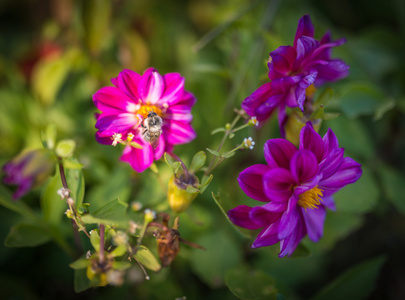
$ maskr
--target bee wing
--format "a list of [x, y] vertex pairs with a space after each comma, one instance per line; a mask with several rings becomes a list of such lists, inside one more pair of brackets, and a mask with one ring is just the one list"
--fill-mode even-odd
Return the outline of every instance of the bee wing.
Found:
[[152, 133], [151, 131], [150, 136], [150, 143], [153, 149], [156, 149], [158, 147], [160, 139], [161, 131], [157, 131], [159, 132], [154, 132]]

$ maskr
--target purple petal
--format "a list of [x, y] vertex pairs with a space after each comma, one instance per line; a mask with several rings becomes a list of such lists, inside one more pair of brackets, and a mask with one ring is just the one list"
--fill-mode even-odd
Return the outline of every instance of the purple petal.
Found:
[[124, 92], [119, 89], [115, 87], [104, 87], [99, 90], [93, 95], [93, 99], [95, 106], [105, 114], [117, 114], [125, 112], [134, 112], [137, 110], [137, 106], [133, 99], [129, 98]]
[[296, 34], [294, 40], [294, 47], [296, 47], [297, 40], [303, 36], [312, 37], [314, 36], [314, 28], [311, 19], [309, 15], [305, 15], [299, 20]]
[[301, 69], [307, 65], [312, 61], [313, 61], [312, 56], [313, 58], [312, 52], [316, 50], [320, 45], [319, 41], [315, 40], [314, 38], [308, 37], [303, 36], [297, 40], [296, 47], [296, 60], [294, 65], [294, 69], [296, 70]]
[[300, 144], [299, 149], [305, 149], [310, 151], [315, 154], [316, 157], [319, 163], [323, 158], [324, 152], [324, 146], [323, 141], [319, 134], [315, 131], [310, 123], [307, 123], [303, 128], [300, 133]]
[[286, 108], [284, 105], [280, 105], [279, 110], [278, 117], [279, 123], [280, 135], [283, 139], [284, 138], [286, 137], [285, 126], [288, 120], [288, 118], [286, 112]]
[[342, 163], [343, 159], [344, 149], [342, 148], [335, 148], [319, 165], [319, 172], [322, 176], [322, 180], [326, 179], [333, 175], [340, 167]]
[[276, 168], [278, 167], [288, 169], [290, 168], [290, 161], [293, 155], [298, 149], [290, 142], [284, 139], [271, 139], [266, 142], [264, 146], [264, 156], [266, 161], [270, 168]]
[[123, 113], [118, 115], [109, 115], [105, 116], [101, 115], [97, 121], [95, 126], [102, 134], [102, 136], [111, 136], [115, 133], [122, 133], [139, 124], [139, 120], [136, 114], [128, 113]]
[[178, 73], [168, 73], [163, 76], [163, 80], [165, 88], [160, 100], [162, 103], [166, 103], [169, 105], [173, 105], [182, 100], [184, 88], [184, 78]]
[[293, 187], [295, 183], [294, 179], [291, 174], [290, 171], [283, 168], [276, 168], [270, 170], [265, 173], [263, 177], [263, 181], [264, 191], [268, 199], [279, 203], [288, 201], [293, 192]]
[[288, 203], [287, 209], [282, 216], [280, 220], [278, 238], [281, 240], [285, 239], [292, 234], [300, 220], [299, 207], [298, 209], [297, 204], [298, 198], [294, 197], [291, 197]]
[[130, 146], [126, 146], [124, 149], [123, 154], [119, 160], [129, 163], [133, 169], [137, 172], [142, 172], [146, 169], [150, 167], [153, 162], [153, 151], [151, 145], [140, 138], [135, 138], [133, 141], [142, 145], [143, 148], [141, 149], [134, 148]]
[[162, 130], [165, 137], [168, 142], [169, 143], [174, 145], [187, 143], [194, 139], [196, 136], [196, 134], [194, 130], [191, 125], [191, 124], [180, 121], [172, 120], [170, 122], [166, 122], [163, 127]]
[[277, 236], [277, 234], [278, 222], [276, 222], [263, 229], [259, 234], [255, 241], [254, 242], [251, 247], [253, 248], [257, 248], [261, 247], [270, 246], [280, 241]]
[[324, 195], [328, 196], [334, 193], [341, 188], [347, 185], [355, 182], [361, 177], [362, 173], [361, 165], [349, 157], [344, 157], [340, 168], [330, 177], [325, 180], [323, 180], [319, 183], [319, 187], [324, 191]]
[[323, 231], [325, 218], [326, 216], [326, 211], [325, 209], [321, 204], [318, 208], [314, 209], [307, 209], [306, 212], [304, 208], [301, 208], [304, 218], [309, 238], [313, 241], [316, 242], [323, 236]]
[[293, 68], [294, 63], [296, 55], [296, 49], [290, 46], [281, 46], [270, 53], [271, 60], [268, 64], [269, 71], [268, 76], [270, 80], [287, 76], [289, 76]]
[[262, 226], [254, 222], [250, 217], [250, 212], [252, 209], [251, 207], [244, 205], [240, 205], [228, 211], [228, 216], [231, 221], [231, 222], [240, 227], [245, 228], [251, 230], [253, 230], [261, 228]]
[[283, 212], [288, 209], [287, 208], [288, 203], [286, 202], [283, 203], [275, 202], [272, 201], [272, 202], [267, 203], [262, 206], [263, 207], [267, 210], [273, 212]]
[[285, 256], [286, 255], [291, 256], [294, 251], [306, 233], [306, 230], [304, 222], [301, 223], [303, 224], [299, 224], [296, 229], [289, 237], [284, 240], [283, 239], [280, 243], [280, 252], [279, 256], [280, 258]]
[[239, 184], [241, 188], [245, 193], [248, 196], [256, 200], [264, 202], [268, 202], [269, 200], [266, 196], [264, 192], [263, 181], [263, 176], [270, 168], [266, 165], [262, 165], [258, 164], [249, 167], [242, 171], [239, 175], [237, 179]]
[[344, 78], [348, 76], [349, 74], [349, 69], [350, 67], [341, 60], [333, 60], [328, 63], [329, 64], [324, 65], [320, 65], [317, 67], [318, 73], [318, 77], [316, 81], [317, 86], [321, 85], [326, 82], [333, 82]]
[[121, 72], [120, 72], [116, 83], [121, 90], [125, 92], [125, 94], [126, 94], [135, 101], [138, 101], [139, 97], [138, 89], [142, 76], [137, 73], [131, 70], [125, 69]]
[[246, 112], [250, 116], [255, 116], [260, 121], [266, 120], [271, 114], [277, 106], [281, 99], [279, 96], [274, 97], [274, 94], [272, 94], [271, 83], [266, 83], [260, 87], [242, 102], [241, 106]]
[[323, 196], [322, 199], [322, 204], [327, 208], [333, 211], [336, 211], [336, 209], [333, 197], [331, 196]]
[[162, 77], [154, 68], [148, 68], [142, 76], [139, 86], [139, 95], [144, 103], [152, 104], [156, 104], [160, 99], [163, 93], [164, 89], [164, 82]]
[[318, 162], [314, 154], [307, 150], [298, 150], [294, 155], [291, 160], [290, 167], [292, 175], [296, 183], [300, 183], [305, 182], [313, 177], [317, 174], [318, 170]]
[[263, 227], [276, 222], [278, 220], [279, 220], [282, 214], [280, 213], [275, 213], [266, 209], [264, 206], [257, 206], [252, 208], [249, 214], [251, 219], [256, 223]]
[[324, 158], [331, 153], [334, 149], [339, 147], [338, 140], [336, 136], [333, 131], [329, 128], [328, 128], [327, 132], [322, 139], [324, 144]]
[[304, 111], [304, 103], [306, 99], [306, 89], [315, 82], [318, 72], [313, 70], [312, 70], [308, 76], [303, 77], [296, 88], [295, 95], [298, 106], [301, 110], [302, 111]]

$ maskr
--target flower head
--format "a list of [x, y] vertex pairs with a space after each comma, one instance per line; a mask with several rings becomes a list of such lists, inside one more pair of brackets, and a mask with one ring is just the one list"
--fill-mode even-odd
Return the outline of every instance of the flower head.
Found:
[[295, 37], [293, 46], [282, 46], [271, 52], [268, 64], [269, 71], [268, 75], [271, 82], [264, 84], [243, 101], [242, 108], [251, 116], [256, 116], [259, 121], [266, 120], [278, 106], [279, 110], [279, 122], [281, 130], [286, 122], [286, 116], [285, 112], [286, 106], [291, 107], [298, 107], [304, 112], [304, 103], [306, 99], [307, 91], [313, 92], [315, 87], [327, 82], [335, 81], [343, 78], [348, 75], [349, 66], [339, 59], [331, 59], [331, 48], [341, 45], [346, 42], [343, 38], [336, 41], [331, 41], [331, 36], [328, 31], [319, 42], [314, 37], [314, 28], [309, 15], [304, 15], [299, 21], [297, 31]]
[[248, 149], [252, 150], [254, 147], [255, 143], [252, 138], [253, 137], [248, 137], [250, 138], [244, 138], [243, 142], [243, 146], [247, 149]]
[[[118, 77], [111, 80], [115, 87], [103, 87], [93, 95], [94, 104], [102, 113], [97, 115], [97, 121], [95, 126], [98, 130], [96, 134], [97, 141], [103, 144], [114, 145], [123, 140], [128, 142], [121, 157], [122, 161], [129, 163], [135, 171], [142, 172], [152, 164], [154, 160], [160, 159], [164, 152], [171, 152], [174, 145], [188, 143], [197, 136], [191, 125], [192, 118], [191, 109], [197, 100], [192, 94], [184, 89], [184, 78], [177, 73], [170, 73], [162, 76], [155, 69], [150, 68], [141, 75], [130, 70], [124, 70], [119, 73]], [[162, 119], [162, 126], [156, 149], [152, 147], [149, 141], [145, 140], [143, 133], [145, 129], [143, 123], [151, 111]], [[142, 146], [142, 149], [133, 147], [130, 142], [136, 143]]]
[[241, 188], [248, 196], [265, 204], [254, 207], [242, 205], [228, 211], [229, 217], [234, 224], [252, 230], [261, 228], [262, 229], [252, 246], [254, 248], [272, 245], [280, 241], [280, 257], [291, 255], [303, 237], [307, 234], [312, 241], [318, 241], [323, 234], [323, 226], [326, 214], [326, 208], [334, 210], [333, 194], [345, 186], [358, 180], [362, 174], [361, 165], [348, 157], [343, 157], [344, 149], [338, 147], [338, 140], [330, 128], [323, 138], [308, 124], [301, 130], [299, 150], [287, 140], [281, 139], [273, 139], [266, 142], [264, 149], [264, 154], [267, 164], [261, 164], [250, 166], [239, 174], [238, 181]]
[[30, 190], [42, 184], [51, 175], [54, 170], [54, 162], [50, 152], [44, 149], [39, 149], [35, 150], [22, 152], [8, 163], [4, 165], [3, 170], [7, 176], [3, 180], [4, 183], [10, 185], [17, 185], [18, 187], [13, 195], [13, 199], [17, 199], [23, 196]]

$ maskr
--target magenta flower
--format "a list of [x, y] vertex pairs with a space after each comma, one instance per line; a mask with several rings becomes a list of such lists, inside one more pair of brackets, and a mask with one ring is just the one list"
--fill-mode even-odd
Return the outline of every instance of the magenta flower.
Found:
[[338, 140], [330, 128], [323, 138], [308, 124], [301, 130], [299, 150], [287, 140], [281, 139], [273, 139], [266, 142], [264, 149], [264, 154], [267, 165], [260, 164], [251, 166], [241, 172], [238, 178], [239, 185], [248, 196], [265, 204], [253, 207], [242, 205], [230, 210], [228, 214], [230, 219], [235, 225], [252, 230], [262, 229], [251, 248], [267, 246], [280, 242], [280, 257], [291, 255], [306, 233], [312, 241], [316, 242], [323, 236], [323, 226], [326, 214], [326, 208], [335, 209], [332, 195], [345, 186], [358, 180], [362, 174], [361, 165], [348, 157], [343, 157], [344, 149], [338, 147]]
[[20, 198], [34, 188], [42, 184], [51, 175], [54, 170], [54, 166], [55, 164], [49, 151], [42, 149], [35, 150], [22, 152], [9, 162], [3, 166], [3, 170], [7, 176], [3, 179], [3, 183], [10, 185], [17, 185], [18, 187], [13, 196], [13, 200]]
[[259, 121], [265, 120], [270, 117], [275, 108], [279, 107], [279, 118], [280, 128], [282, 128], [286, 120], [285, 110], [286, 106], [291, 107], [299, 107], [303, 112], [307, 88], [313, 85], [317, 87], [326, 82], [333, 82], [348, 76], [349, 66], [339, 59], [331, 59], [331, 48], [345, 43], [345, 39], [340, 39], [336, 41], [332, 42], [330, 33], [326, 33], [320, 41], [314, 39], [314, 28], [309, 15], [304, 15], [299, 21], [297, 31], [295, 37], [293, 46], [282, 46], [271, 52], [268, 64], [269, 71], [268, 75], [271, 82], [264, 84], [243, 101], [242, 108], [251, 116], [256, 116]]
[[[119, 73], [118, 77], [111, 80], [115, 87], [103, 87], [93, 95], [94, 105], [103, 112], [97, 116], [97, 121], [95, 126], [98, 130], [95, 136], [98, 142], [109, 145], [117, 143], [117, 138], [134, 142], [142, 146], [142, 149], [136, 148], [127, 143], [120, 160], [130, 164], [135, 171], [142, 172], [152, 164], [154, 160], [160, 159], [164, 152], [172, 152], [174, 145], [188, 143], [197, 136], [191, 125], [192, 118], [191, 109], [197, 100], [190, 92], [184, 90], [184, 78], [177, 73], [171, 73], [161, 76], [154, 68], [150, 68], [141, 75], [130, 70], [124, 70]], [[155, 150], [144, 138], [142, 134], [143, 128], [141, 124], [152, 110], [163, 120], [162, 132], [159, 138], [158, 145]]]

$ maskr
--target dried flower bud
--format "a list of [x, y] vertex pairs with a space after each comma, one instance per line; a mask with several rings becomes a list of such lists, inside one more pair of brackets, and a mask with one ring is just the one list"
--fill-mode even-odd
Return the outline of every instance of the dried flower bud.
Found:
[[190, 188], [187, 190], [188, 187], [191, 187], [191, 189], [195, 189], [195, 185], [199, 183], [198, 178], [192, 174], [189, 175], [188, 181], [185, 175], [186, 174], [182, 174], [178, 177], [172, 176], [168, 184], [168, 200], [170, 206], [174, 212], [179, 213], [185, 211], [191, 203], [196, 197], [199, 191], [194, 192], [190, 192]]

